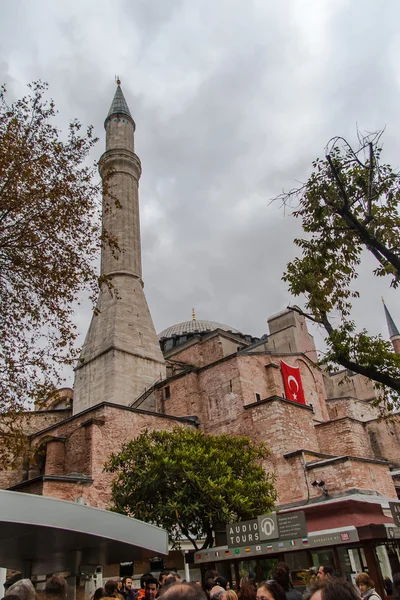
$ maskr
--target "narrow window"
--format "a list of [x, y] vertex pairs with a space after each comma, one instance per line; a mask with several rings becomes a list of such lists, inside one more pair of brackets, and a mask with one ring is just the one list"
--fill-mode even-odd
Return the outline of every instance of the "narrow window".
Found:
[[170, 386], [166, 386], [165, 389], [165, 399], [169, 400], [171, 396], [170, 391]]
[[261, 400], [261, 395], [259, 393], [255, 393], [255, 396], [256, 402], [260, 402]]

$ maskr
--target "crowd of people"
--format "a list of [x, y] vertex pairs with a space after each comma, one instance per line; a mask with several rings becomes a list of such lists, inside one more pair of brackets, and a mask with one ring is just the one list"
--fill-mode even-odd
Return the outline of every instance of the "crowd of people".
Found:
[[43, 591], [37, 591], [30, 579], [21, 579], [17, 581], [8, 588], [4, 597], [3, 600], [67, 600], [68, 586], [65, 578], [58, 576], [52, 576], [46, 583]]
[[[375, 589], [373, 579], [366, 573], [359, 573], [355, 580], [356, 585], [335, 576], [332, 567], [328, 565], [321, 565], [304, 592], [295, 589], [291, 581], [290, 570], [286, 563], [280, 562], [274, 568], [269, 579], [257, 584], [255, 574], [251, 573], [241, 579], [237, 591], [231, 589], [229, 581], [214, 570], [206, 571], [203, 587], [200, 581], [192, 582], [182, 581], [178, 573], [174, 571], [162, 571], [157, 579], [152, 573], [145, 573], [140, 580], [140, 589], [134, 589], [132, 577], [125, 577], [121, 580], [109, 580], [94, 592], [91, 600], [155, 600], [159, 597], [163, 600], [382, 600]], [[47, 581], [44, 590], [37, 591], [29, 579], [21, 579], [8, 588], [3, 600], [67, 600], [68, 585], [64, 577], [54, 576]], [[391, 590], [394, 600], [400, 600], [400, 573], [394, 575]]]

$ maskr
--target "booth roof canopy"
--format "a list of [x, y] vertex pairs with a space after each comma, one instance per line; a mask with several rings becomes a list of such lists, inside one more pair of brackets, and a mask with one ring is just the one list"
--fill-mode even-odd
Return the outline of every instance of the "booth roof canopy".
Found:
[[62, 501], [57, 499], [12, 491], [0, 490], [0, 566], [28, 573], [42, 575], [55, 572], [68, 571], [75, 574], [79, 573], [83, 565], [104, 565], [143, 559], [168, 554], [168, 538], [166, 530], [119, 514], [71, 502]]

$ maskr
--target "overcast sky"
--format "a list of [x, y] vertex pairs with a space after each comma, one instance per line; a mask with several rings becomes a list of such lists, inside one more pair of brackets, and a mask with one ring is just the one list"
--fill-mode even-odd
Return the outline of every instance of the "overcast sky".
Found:
[[[120, 74], [123, 91], [137, 125], [136, 149], [143, 166], [140, 193], [145, 290], [157, 331], [178, 322], [190, 319], [193, 305], [198, 318], [218, 321], [259, 336], [267, 331], [266, 318], [293, 302], [281, 278], [287, 262], [297, 254], [292, 239], [300, 233], [299, 224], [277, 204], [269, 204], [270, 199], [308, 177], [314, 157], [322, 156], [326, 142], [336, 134], [356, 142], [356, 129], [372, 131], [385, 127], [383, 160], [400, 167], [400, 34], [400, 2], [396, 0], [125, 0], [71, 0], [67, 2], [16, 0], [1, 3], [0, 38], [0, 82], [7, 82], [10, 93], [20, 97], [27, 82], [40, 78], [48, 82], [59, 112], [59, 123], [62, 128], [75, 116], [85, 124], [93, 124], [100, 139], [97, 149], [99, 157], [105, 148], [103, 123], [115, 91], [114, 74]], [[382, 294], [400, 327], [400, 313], [395, 292], [388, 289], [385, 281], [374, 281], [364, 268], [360, 286], [364, 294], [356, 314], [358, 324], [374, 333], [386, 330], [381, 301]], [[89, 317], [83, 312], [76, 315], [81, 333], [85, 335]]]

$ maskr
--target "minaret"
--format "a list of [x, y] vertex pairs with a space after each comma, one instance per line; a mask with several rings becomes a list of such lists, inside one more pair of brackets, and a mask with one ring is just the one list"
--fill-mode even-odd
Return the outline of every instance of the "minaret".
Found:
[[395, 353], [400, 354], [400, 334], [396, 325], [388, 309], [387, 308], [383, 298], [382, 297], [382, 302], [383, 302], [386, 319], [389, 332], [389, 336], [394, 348]]
[[122, 405], [129, 405], [147, 388], [165, 375], [165, 364], [143, 290], [138, 191], [139, 180], [141, 173], [141, 163], [134, 151], [134, 139], [135, 125], [118, 80], [116, 92], [104, 125], [106, 132], [106, 152], [101, 156], [99, 169], [102, 179], [111, 172], [110, 197], [103, 197], [103, 225], [106, 231], [117, 239], [121, 251], [115, 257], [108, 246], [102, 247], [101, 260], [101, 275], [109, 276], [115, 292], [111, 294], [106, 282], [101, 284], [97, 306], [98, 312], [94, 314], [83, 346], [80, 361], [75, 371], [73, 410], [75, 414], [102, 402], [110, 402]]

